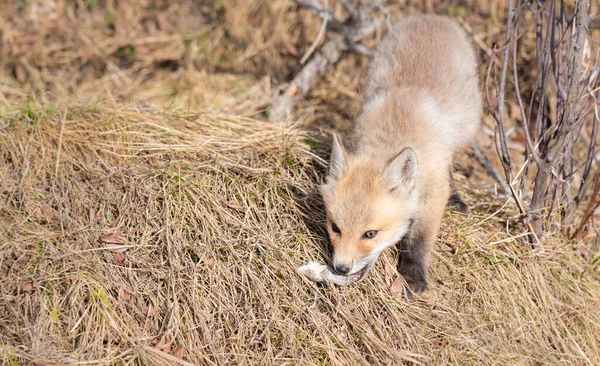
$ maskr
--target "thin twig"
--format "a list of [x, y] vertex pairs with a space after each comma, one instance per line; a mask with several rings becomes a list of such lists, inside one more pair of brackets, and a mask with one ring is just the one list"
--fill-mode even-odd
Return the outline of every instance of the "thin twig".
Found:
[[381, 27], [381, 22], [378, 18], [370, 23], [362, 27], [356, 29], [348, 28], [344, 36], [334, 33], [330, 37], [330, 39], [312, 59], [308, 62], [287, 87], [283, 93], [275, 98], [273, 102], [270, 117], [271, 121], [279, 123], [286, 121], [294, 107], [298, 102], [312, 87], [320, 76], [324, 74], [329, 68], [337, 63], [342, 56], [343, 52], [347, 50], [362, 39], [372, 34]]
[[600, 172], [596, 174], [595, 183], [591, 198], [585, 211], [582, 219], [579, 226], [575, 232], [570, 239], [576, 238], [583, 232], [584, 228], [587, 223], [591, 218], [592, 214], [600, 207], [600, 199], [598, 199], [600, 194]]
[[356, 43], [351, 43], [347, 44], [349, 50], [353, 51], [357, 53], [371, 57], [375, 56], [375, 51], [363, 45]]
[[300, 61], [300, 64], [304, 65], [307, 60], [312, 54], [321, 41], [325, 33], [326, 28], [329, 21], [328, 0], [324, 0], [324, 6], [325, 12], [324, 10], [323, 14], [321, 26], [315, 39], [309, 48]]
[[473, 149], [475, 156], [478, 161], [486, 170], [489, 175], [500, 185], [502, 189], [505, 194], [510, 194], [511, 190], [506, 182], [493, 167], [489, 161], [489, 160], [479, 145], [476, 140], [472, 140], [471, 145]]
[[59, 138], [58, 143], [57, 154], [55, 163], [54, 176], [54, 185], [56, 184], [56, 180], [58, 176], [59, 165], [60, 161], [60, 157], [62, 148], [62, 144], [64, 129], [65, 122], [67, 117], [67, 109], [65, 108], [64, 114], [62, 119], [61, 120]]
[[294, 3], [319, 16], [324, 19], [327, 19], [327, 24], [337, 31], [342, 30], [343, 26], [342, 22], [338, 21], [332, 13], [330, 13], [328, 7], [323, 8], [310, 4], [303, 0], [290, 0]]
[[359, 18], [359, 13], [357, 7], [356, 7], [348, 0], [341, 0], [342, 5], [345, 7], [347, 12], [349, 13], [350, 17], [356, 20]]
[[[539, 167], [540, 164], [540, 159], [536, 151], [532, 141], [529, 129], [529, 119], [525, 112], [520, 90], [519, 84], [519, 80], [517, 72], [517, 48], [518, 42], [515, 41], [513, 44], [513, 51], [512, 55], [513, 61], [513, 78], [516, 96], [521, 114], [522, 122], [526, 138], [527, 153], [532, 155], [534, 160]], [[515, 36], [518, 30], [518, 18], [515, 24]], [[541, 9], [536, 13], [539, 14]], [[531, 25], [532, 21], [528, 26]]]

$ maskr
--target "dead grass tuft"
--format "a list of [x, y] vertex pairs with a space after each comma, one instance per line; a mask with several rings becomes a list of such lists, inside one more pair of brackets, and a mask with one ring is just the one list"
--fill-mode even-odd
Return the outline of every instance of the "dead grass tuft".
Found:
[[[470, 216], [446, 215], [428, 293], [411, 303], [392, 297], [387, 289], [396, 276], [393, 252], [386, 253], [365, 283], [347, 288], [309, 283], [294, 271], [309, 260], [326, 257], [322, 207], [315, 190], [323, 174], [327, 146], [321, 136], [298, 127], [285, 129], [261, 121], [277, 83], [290, 79], [319, 28], [320, 19], [285, 0], [241, 1], [237, 0], [203, 1], [26, 0], [3, 3], [0, 13], [0, 191], [0, 359], [5, 365], [70, 363], [113, 364], [397, 364], [411, 360], [425, 364], [600, 364], [599, 264], [597, 251], [582, 243], [549, 237], [545, 253], [531, 253], [521, 241], [515, 208], [473, 185], [491, 187], [485, 174], [463, 155], [459, 160], [470, 183], [460, 182], [472, 212]], [[297, 111], [304, 123], [346, 128], [359, 106], [368, 58], [350, 54], [320, 81]], [[431, 1], [421, 2], [387, 2], [393, 19], [430, 10], [456, 17], [474, 35], [484, 68], [491, 45], [502, 41], [506, 1]], [[531, 35], [523, 37], [520, 64], [526, 87], [534, 55]], [[492, 124], [487, 118], [480, 141], [493, 157]], [[509, 106], [511, 123], [519, 123], [514, 101]], [[375, 47], [381, 33], [365, 41], [365, 46]], [[330, 1], [332, 12], [342, 11], [338, 1]], [[511, 148], [523, 148], [517, 135]]]
[[489, 194], [475, 192], [467, 196], [473, 212], [468, 218], [449, 213], [442, 231], [437, 264], [431, 268], [431, 289], [419, 300], [408, 302], [391, 297], [387, 288], [395, 277], [393, 253], [387, 253], [364, 283], [347, 288], [309, 283], [294, 272], [309, 259], [322, 259], [324, 239], [320, 204], [314, 192], [323, 170], [321, 141], [298, 128], [285, 129], [255, 120], [232, 116], [97, 105], [93, 107], [3, 108], [0, 139], [0, 358], [4, 364], [36, 363], [243, 364], [351, 364], [397, 363], [410, 360], [427, 364], [600, 364], [600, 310], [598, 265], [580, 260], [576, 244], [550, 239], [543, 254], [531, 253], [506, 227], [516, 222], [511, 206], [498, 213], [504, 202], [490, 202]]

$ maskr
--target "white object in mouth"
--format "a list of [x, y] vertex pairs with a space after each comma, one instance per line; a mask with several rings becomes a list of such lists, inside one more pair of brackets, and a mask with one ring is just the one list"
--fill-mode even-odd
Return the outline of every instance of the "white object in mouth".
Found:
[[[314, 282], [331, 282], [338, 285], [349, 285], [353, 283], [353, 276], [347, 276], [337, 275], [332, 272], [331, 271], [328, 266], [315, 261], [312, 261], [307, 264], [297, 269], [298, 272]], [[356, 273], [359, 274], [362, 270]]]

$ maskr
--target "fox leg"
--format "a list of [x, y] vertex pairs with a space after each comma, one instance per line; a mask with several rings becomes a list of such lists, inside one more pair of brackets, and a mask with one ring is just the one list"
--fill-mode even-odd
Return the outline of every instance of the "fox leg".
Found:
[[467, 216], [469, 209], [467, 205], [462, 199], [456, 188], [454, 181], [451, 167], [449, 171], [450, 181], [450, 186], [451, 192], [450, 197], [448, 201], [448, 206], [453, 207], [461, 213]]
[[429, 259], [437, 236], [450, 191], [450, 187], [447, 181], [446, 183], [438, 184], [425, 199], [422, 207], [424, 208], [414, 220], [409, 231], [399, 244], [399, 258], [397, 268], [398, 272], [403, 276], [408, 286], [406, 293], [408, 298], [412, 298], [413, 294], [421, 294], [427, 288], [427, 281], [426, 277]]

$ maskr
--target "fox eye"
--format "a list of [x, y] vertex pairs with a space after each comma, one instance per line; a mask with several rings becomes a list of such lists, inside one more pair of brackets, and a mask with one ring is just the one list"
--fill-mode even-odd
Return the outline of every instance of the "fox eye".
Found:
[[331, 227], [333, 231], [334, 232], [339, 235], [341, 235], [341, 232], [338, 226], [334, 223], [332, 223]]
[[362, 235], [362, 239], [371, 239], [375, 237], [377, 235], [378, 231], [374, 230], [369, 230]]

